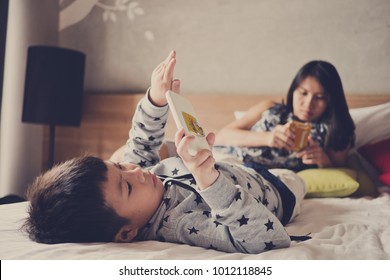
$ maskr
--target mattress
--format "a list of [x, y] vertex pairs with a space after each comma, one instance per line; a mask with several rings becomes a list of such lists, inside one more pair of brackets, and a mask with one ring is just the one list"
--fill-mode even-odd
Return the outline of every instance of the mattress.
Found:
[[124, 243], [98, 243], [78, 244], [70, 243], [49, 245], [41, 244], [31, 241], [21, 227], [27, 215], [28, 202], [13, 203], [0, 206], [0, 256], [1, 260], [121, 260], [267, 260], [390, 260], [390, 196], [387, 192], [376, 198], [317, 198], [307, 199], [303, 201], [301, 213], [294, 221], [286, 226], [287, 232], [291, 235], [303, 235], [310, 234], [312, 239], [300, 242], [293, 241], [289, 248], [273, 250], [258, 254], [228, 253], [186, 245], [155, 241], [147, 241], [123, 244]]

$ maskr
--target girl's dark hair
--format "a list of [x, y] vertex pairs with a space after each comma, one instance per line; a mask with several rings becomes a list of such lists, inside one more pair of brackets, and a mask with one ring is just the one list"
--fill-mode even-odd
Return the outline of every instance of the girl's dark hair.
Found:
[[305, 78], [310, 77], [315, 78], [324, 90], [327, 97], [327, 108], [319, 121], [327, 123], [328, 127], [327, 137], [325, 141], [325, 149], [331, 149], [337, 151], [346, 149], [348, 146], [353, 147], [355, 142], [355, 126], [350, 114], [342, 84], [341, 79], [335, 67], [329, 62], [318, 60], [307, 62], [300, 70], [299, 70], [292, 82], [287, 94], [287, 109], [291, 112], [293, 112], [293, 94], [295, 90]]
[[107, 180], [107, 166], [100, 158], [88, 156], [73, 159], [56, 166], [50, 170], [36, 178], [36, 179], [29, 188], [27, 196], [30, 201], [29, 216], [25, 222], [24, 227], [32, 240], [42, 243], [90, 242], [111, 242], [121, 226], [125, 224], [127, 220], [115, 214], [115, 211], [106, 205], [102, 190], [102, 186]]

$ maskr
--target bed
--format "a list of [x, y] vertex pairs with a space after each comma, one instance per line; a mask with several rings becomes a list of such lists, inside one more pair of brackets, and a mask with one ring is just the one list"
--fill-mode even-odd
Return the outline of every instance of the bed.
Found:
[[[351, 110], [351, 114], [357, 126], [357, 147], [354, 159], [351, 164], [352, 178], [360, 184], [354, 191], [336, 190], [334, 186], [328, 187], [332, 192], [314, 195], [304, 200], [301, 213], [293, 222], [287, 225], [286, 229], [290, 235], [301, 235], [310, 234], [312, 239], [301, 242], [293, 242], [289, 248], [268, 251], [260, 254], [232, 254], [185, 245], [151, 241], [123, 244], [115, 243], [63, 244], [49, 245], [32, 242], [20, 228], [27, 214], [26, 210], [29, 202], [23, 202], [0, 205], [0, 260], [25, 260], [29, 259], [42, 260], [51, 259], [68, 260], [104, 260], [108, 259], [123, 260], [133, 259], [142, 260], [273, 260], [318, 260], [375, 260], [390, 259], [390, 187], [386, 184], [390, 170], [387, 170], [389, 163], [388, 151], [390, 146], [390, 127], [387, 122], [390, 118], [390, 94], [381, 96], [350, 96], [348, 100]], [[211, 122], [207, 122], [207, 130], [215, 130], [228, 122], [235, 111], [244, 109], [255, 99], [247, 98], [244, 105], [231, 99], [224, 105], [210, 113], [210, 102], [204, 102], [211, 97], [195, 95], [192, 99], [196, 109], [203, 118], [208, 119], [207, 114], [213, 117]], [[376, 159], [371, 155], [376, 153], [384, 162], [385, 168], [377, 165]], [[174, 129], [172, 124], [168, 124], [168, 138]], [[336, 183], [345, 180], [335, 177]], [[132, 98], [140, 99], [140, 95]], [[383, 146], [375, 147], [379, 143]], [[364, 178], [359, 177], [363, 173]], [[375, 187], [375, 193], [371, 192]]]

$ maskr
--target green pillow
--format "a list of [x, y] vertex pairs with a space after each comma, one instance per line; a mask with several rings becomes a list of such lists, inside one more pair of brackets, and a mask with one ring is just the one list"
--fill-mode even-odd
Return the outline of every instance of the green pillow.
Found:
[[345, 168], [320, 168], [316, 169], [309, 169], [301, 171], [297, 173], [305, 182], [307, 186], [307, 192], [306, 197], [310, 198], [341, 197], [345, 197], [350, 195], [355, 192], [359, 188], [359, 184], [356, 180], [357, 176], [357, 172], [351, 169]]

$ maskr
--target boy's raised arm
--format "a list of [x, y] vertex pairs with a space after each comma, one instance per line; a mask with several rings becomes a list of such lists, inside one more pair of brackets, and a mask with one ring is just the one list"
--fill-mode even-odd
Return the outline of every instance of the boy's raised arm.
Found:
[[180, 84], [180, 80], [173, 80], [173, 74], [176, 61], [176, 55], [175, 51], [171, 51], [167, 58], [156, 67], [152, 73], [151, 80], [151, 86], [148, 90], [145, 97], [139, 102], [134, 115], [131, 129], [129, 133], [129, 138], [127, 142], [124, 157], [125, 162], [130, 162], [138, 165], [142, 167], [146, 167], [154, 165], [159, 161], [159, 151], [164, 138], [164, 128], [167, 120], [168, 112], [168, 108], [165, 93], [168, 90], [179, 92]]

